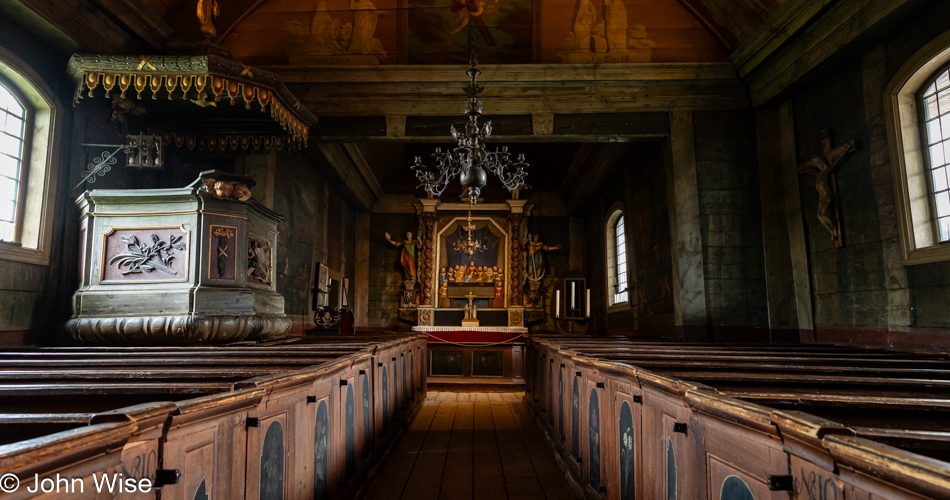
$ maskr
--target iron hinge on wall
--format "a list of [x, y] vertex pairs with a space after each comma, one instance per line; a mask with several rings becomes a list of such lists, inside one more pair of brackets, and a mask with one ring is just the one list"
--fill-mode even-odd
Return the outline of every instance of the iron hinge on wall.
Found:
[[789, 475], [769, 475], [767, 478], [767, 484], [770, 491], [793, 491], [794, 487], [793, 476]]
[[160, 489], [165, 486], [178, 484], [181, 474], [180, 469], [159, 469], [155, 471], [155, 477], [153, 487], [157, 489]]

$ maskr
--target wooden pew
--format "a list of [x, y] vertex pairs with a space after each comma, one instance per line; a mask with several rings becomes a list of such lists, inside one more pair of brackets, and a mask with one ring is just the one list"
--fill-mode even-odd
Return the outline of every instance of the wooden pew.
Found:
[[[0, 354], [0, 406], [5, 401], [19, 401], [20, 411], [51, 411], [38, 403], [37, 390], [46, 396], [58, 396], [57, 414], [0, 415], [0, 431], [12, 425], [82, 426], [102, 417], [81, 411], [101, 411], [106, 400], [121, 394], [124, 400], [165, 398], [179, 400], [165, 417], [169, 424], [164, 443], [161, 467], [187, 471], [178, 484], [166, 486], [162, 497], [191, 499], [199, 487], [211, 497], [244, 497], [247, 478], [261, 477], [261, 457], [266, 455], [267, 433], [275, 421], [288, 430], [282, 443], [285, 450], [292, 450], [295, 443], [320, 443], [317, 429], [323, 421], [323, 459], [314, 447], [302, 446], [282, 473], [263, 482], [265, 490], [282, 481], [285, 498], [296, 498], [322, 484], [335, 493], [355, 491], [358, 476], [366, 473], [376, 446], [371, 424], [379, 419], [372, 410], [382, 403], [383, 388], [373, 383], [376, 359], [388, 368], [405, 372], [393, 383], [390, 426], [394, 431], [423, 399], [406, 389], [416, 389], [424, 398], [425, 372], [414, 361], [425, 357], [425, 337], [386, 336], [383, 343], [364, 338], [359, 341], [290, 343], [266, 348], [253, 347], [178, 349], [146, 349], [141, 352], [126, 348], [88, 349], [44, 349], [37, 352], [18, 351]], [[89, 358], [106, 363], [107, 367], [90, 371]], [[247, 482], [247, 493], [261, 490], [261, 482]], [[355, 433], [357, 420], [372, 423]], [[313, 472], [315, 464], [323, 467], [319, 481]], [[410, 359], [405, 368], [391, 359]], [[175, 361], [172, 367], [163, 362], [171, 355]], [[150, 373], [161, 382], [143, 378]]]
[[[821, 393], [825, 373], [841, 373], [824, 355], [812, 356], [797, 350], [795, 359], [785, 387], [776, 387], [788, 366], [775, 362], [775, 352], [762, 356], [749, 356], [741, 349], [724, 356], [721, 348], [679, 356], [666, 354], [650, 357], [659, 350], [649, 346], [634, 357], [606, 339], [595, 349], [564, 350], [561, 343], [533, 344], [543, 361], [557, 368], [556, 376], [537, 381], [551, 385], [550, 378], [556, 378], [559, 389], [548, 418], [541, 411], [541, 417], [555, 437], [570, 442], [576, 433], [584, 445], [597, 425], [591, 426], [593, 406], [602, 422], [636, 422], [636, 453], [624, 458], [621, 429], [603, 428], [604, 446], [600, 457], [611, 457], [611, 463], [635, 468], [643, 480], [633, 485], [622, 484], [621, 467], [604, 467], [590, 459], [590, 451], [581, 446], [579, 460], [573, 460], [573, 445], [559, 447], [566, 450], [573, 474], [586, 484], [588, 497], [600, 496], [591, 486], [614, 485], [604, 490], [607, 498], [619, 498], [622, 487], [634, 487], [638, 496], [665, 497], [671, 487], [682, 498], [718, 498], [720, 491], [706, 491], [708, 485], [723, 485], [726, 478], [736, 476], [727, 487], [750, 488], [756, 498], [780, 498], [768, 489], [768, 476], [791, 476], [788, 464], [796, 460], [818, 462], [814, 445], [803, 460], [787, 449], [792, 441], [781, 434], [771, 408], [720, 394], [713, 387], [729, 386], [728, 394], [742, 399], [744, 394], [769, 404], [788, 402], [788, 393], [793, 388], [797, 405], [807, 401], [809, 411], [827, 407], [839, 411], [849, 392], [857, 391], [864, 395], [849, 400], [851, 405], [890, 409], [892, 418], [896, 412], [919, 413], [922, 408], [941, 408], [947, 374], [933, 362], [916, 363], [934, 356], [903, 356], [899, 354], [833, 360], [838, 363], [853, 362], [866, 367], [891, 367], [885, 378], [869, 370], [839, 382], [837, 400]], [[825, 441], [817, 440], [825, 459], [825, 468], [805, 469], [805, 479], [823, 477], [826, 482], [832, 476], [838, 492], [892, 494], [898, 491], [866, 472], [848, 477], [862, 479], [861, 486], [833, 475], [835, 462]], [[913, 438], [871, 425], [860, 428], [866, 442], [898, 450], [891, 458], [914, 451], [940, 449], [940, 445], [926, 444], [929, 431], [907, 430]], [[579, 419], [562, 418], [561, 387], [576, 381], [585, 387], [578, 393]], [[878, 391], [865, 389], [877, 379], [883, 380], [897, 391], [918, 391], [922, 397], [911, 400], [897, 397], [871, 399]], [[620, 361], [641, 363], [634, 366], [595, 360], [588, 351], [622, 353]], [[693, 363], [685, 375], [700, 374], [706, 386], [673, 378], [668, 374], [684, 375], [683, 363]], [[926, 491], [912, 474], [890, 478], [897, 484], [916, 486], [915, 492]], [[808, 498], [809, 484], [800, 477], [792, 483], [796, 498]], [[891, 436], [887, 445], [866, 440], [883, 434]], [[943, 455], [911, 456], [915, 461], [940, 459]], [[837, 426], [848, 431], [850, 440], [858, 431], [841, 423]], [[579, 420], [576, 432], [564, 423]], [[930, 418], [930, 425], [938, 425], [946, 419]], [[900, 489], [907, 498], [920, 494]], [[672, 471], [664, 458], [672, 454]], [[914, 379], [924, 372], [929, 376], [926, 380]], [[649, 369], [639, 365], [649, 358]], [[950, 491], [937, 487], [929, 493]], [[838, 450], [853, 450], [838, 443]], [[652, 439], [642, 440], [641, 435], [651, 435]], [[572, 381], [564, 381], [565, 370]], [[671, 424], [680, 424], [679, 432]], [[675, 475], [676, 481], [665, 481]]]

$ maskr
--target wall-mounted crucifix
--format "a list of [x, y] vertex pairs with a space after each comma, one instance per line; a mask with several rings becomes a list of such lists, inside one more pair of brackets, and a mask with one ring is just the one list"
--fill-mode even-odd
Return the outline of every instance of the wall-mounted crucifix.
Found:
[[843, 247], [844, 243], [841, 228], [841, 219], [837, 201], [838, 197], [836, 180], [834, 173], [837, 166], [847, 154], [853, 152], [856, 148], [854, 139], [832, 149], [832, 132], [826, 128], [818, 135], [822, 145], [822, 154], [814, 157], [810, 160], [798, 166], [799, 174], [816, 173], [815, 185], [819, 195], [817, 216], [822, 225], [828, 230], [837, 248]]

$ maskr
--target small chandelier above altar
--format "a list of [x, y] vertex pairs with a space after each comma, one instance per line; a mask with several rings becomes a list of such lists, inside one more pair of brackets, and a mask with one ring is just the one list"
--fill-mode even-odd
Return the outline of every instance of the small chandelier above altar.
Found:
[[477, 62], [473, 38], [471, 42], [470, 66], [466, 73], [472, 81], [463, 88], [470, 99], [466, 103], [466, 116], [468, 120], [460, 131], [454, 124], [449, 130], [459, 146], [443, 153], [442, 148], [437, 148], [433, 156], [439, 165], [436, 171], [431, 171], [423, 164], [420, 156], [416, 156], [412, 168], [421, 184], [417, 187], [423, 187], [430, 197], [439, 197], [451, 179], [458, 174], [463, 190], [463, 196], [467, 195], [471, 204], [476, 204], [481, 190], [487, 183], [487, 173], [493, 173], [498, 177], [507, 190], [517, 199], [520, 190], [524, 187], [525, 170], [528, 166], [522, 153], [518, 155], [517, 162], [512, 163], [507, 145], [492, 152], [486, 150], [481, 141], [490, 137], [492, 129], [491, 120], [479, 125], [478, 120], [482, 113], [482, 101], [477, 97], [485, 88], [477, 84], [477, 77], [481, 72], [476, 68]]
[[464, 229], [467, 233], [467, 239], [465, 240], [460, 237], [457, 242], [453, 244], [453, 249], [459, 253], [463, 253], [468, 256], [470, 256], [477, 252], [484, 252], [486, 249], [486, 245], [479, 240], [473, 238], [473, 231], [476, 229], [471, 218], [471, 210], [469, 210], [466, 221], [466, 225], [461, 227], [460, 229]]

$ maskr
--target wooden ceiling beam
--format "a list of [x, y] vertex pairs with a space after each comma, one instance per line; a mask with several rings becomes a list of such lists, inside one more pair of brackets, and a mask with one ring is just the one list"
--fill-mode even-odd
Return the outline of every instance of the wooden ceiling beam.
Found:
[[149, 47], [143, 38], [113, 20], [113, 14], [104, 10], [99, 4], [90, 0], [18, 0], [25, 6], [31, 10], [55, 28], [87, 51], [108, 54], [130, 54], [148, 51]]
[[[307, 154], [311, 159], [320, 160], [314, 157], [315, 153], [321, 155], [330, 168], [329, 176], [332, 183], [343, 188], [352, 195], [352, 199], [363, 209], [369, 210], [384, 192], [363, 158], [361, 166], [359, 160], [354, 160], [349, 151], [356, 146], [322, 142], [307, 148]], [[359, 158], [363, 157], [360, 153]]]
[[[642, 111], [749, 109], [747, 90], [730, 63], [655, 63], [632, 65], [609, 64], [597, 65], [485, 65], [478, 83], [486, 85], [482, 96], [485, 116], [514, 115], [536, 115], [538, 124], [548, 123], [542, 118], [550, 115], [577, 113], [618, 113]], [[393, 66], [268, 67], [281, 76], [298, 99], [318, 116], [462, 116], [465, 96], [461, 89], [465, 75], [455, 66]]]
[[167, 43], [179, 38], [174, 29], [141, 0], [97, 0], [99, 4], [121, 21], [156, 51], [164, 51]]
[[597, 197], [612, 175], [622, 168], [622, 164], [630, 158], [633, 150], [633, 146], [625, 146], [601, 144], [593, 145], [590, 155], [582, 161], [583, 173], [578, 172], [573, 178], [570, 186], [566, 188], [562, 186], [563, 193], [559, 196], [565, 200], [569, 214], [575, 214], [579, 212]]

